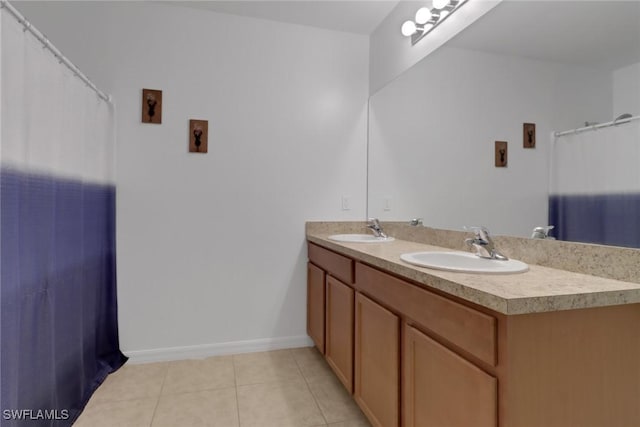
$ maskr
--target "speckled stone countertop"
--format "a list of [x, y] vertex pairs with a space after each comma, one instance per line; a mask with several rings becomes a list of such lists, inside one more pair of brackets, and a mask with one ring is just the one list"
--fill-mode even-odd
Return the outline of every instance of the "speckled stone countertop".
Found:
[[[311, 242], [418, 283], [447, 293], [507, 315], [534, 313], [626, 304], [640, 303], [640, 283], [619, 280], [533, 264], [531, 260], [520, 258], [529, 264], [529, 272], [505, 275], [489, 274], [470, 274], [442, 271], [414, 266], [400, 260], [400, 255], [407, 252], [426, 251], [449, 251], [462, 248], [462, 243], [452, 249], [447, 233], [455, 233], [456, 241], [464, 241], [458, 237], [467, 235], [461, 232], [423, 228], [433, 236], [419, 237], [418, 241], [402, 240], [408, 238], [401, 231], [383, 224], [390, 235], [396, 237], [395, 241], [383, 243], [344, 243], [328, 240], [328, 235], [344, 233], [368, 233], [362, 222], [344, 223], [308, 222], [306, 229], [307, 240]], [[497, 245], [506, 256], [512, 256], [504, 246]], [[634, 257], [635, 253], [631, 252], [629, 256]]]

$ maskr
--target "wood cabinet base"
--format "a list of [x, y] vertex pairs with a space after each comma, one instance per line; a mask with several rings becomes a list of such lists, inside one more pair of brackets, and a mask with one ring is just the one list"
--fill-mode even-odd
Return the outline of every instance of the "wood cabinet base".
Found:
[[500, 407], [500, 425], [505, 427], [536, 426], [553, 427], [581, 426], [603, 427], [616, 426], [625, 427], [640, 426], [640, 305], [627, 305], [512, 316], [505, 317], [501, 323], [500, 336], [501, 343], [499, 356], [502, 360], [499, 391]]
[[353, 360], [354, 310], [354, 290], [329, 275], [326, 282], [326, 326], [325, 355], [326, 359], [338, 378], [349, 392], [353, 394]]
[[399, 423], [399, 337], [399, 318], [395, 315], [361, 294], [356, 294], [355, 321], [355, 385], [354, 398], [364, 412], [375, 427], [397, 427]]
[[308, 262], [307, 269], [307, 332], [314, 342], [319, 351], [324, 354], [325, 350], [325, 271]]
[[308, 272], [308, 332], [345, 387], [353, 393], [355, 400], [375, 427], [614, 427], [638, 427], [640, 423], [640, 305], [634, 304], [507, 316], [425, 287], [318, 247], [310, 251], [310, 259], [316, 258], [316, 266], [310, 262]]
[[403, 427], [445, 426], [450, 427], [495, 427], [497, 423], [497, 380], [448, 349], [414, 328], [406, 326], [404, 336], [403, 381]]

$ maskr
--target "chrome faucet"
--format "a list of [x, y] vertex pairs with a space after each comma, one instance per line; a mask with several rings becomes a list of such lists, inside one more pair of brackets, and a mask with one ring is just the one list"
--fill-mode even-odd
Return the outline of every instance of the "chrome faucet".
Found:
[[465, 229], [469, 229], [475, 233], [474, 238], [465, 239], [465, 243], [475, 249], [475, 254], [480, 257], [483, 258], [499, 260], [507, 260], [509, 259], [497, 250], [493, 241], [490, 236], [487, 227], [465, 227]]
[[414, 226], [422, 226], [423, 224], [423, 219], [421, 218], [414, 218], [409, 221], [409, 225]]
[[367, 224], [367, 228], [371, 229], [375, 237], [387, 238], [388, 237], [384, 232], [377, 218], [369, 218]]
[[550, 236], [549, 235], [550, 230], [554, 228], [554, 227], [555, 226], [552, 225], [548, 226], [543, 226], [535, 227], [533, 230], [531, 237], [533, 239], [544, 239], [555, 240], [555, 238]]

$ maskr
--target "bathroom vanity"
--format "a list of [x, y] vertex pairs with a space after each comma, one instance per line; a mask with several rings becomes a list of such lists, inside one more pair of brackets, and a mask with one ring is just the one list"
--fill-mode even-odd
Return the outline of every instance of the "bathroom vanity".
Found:
[[534, 265], [526, 273], [510, 275], [485, 275], [445, 272], [413, 266], [401, 261], [399, 254], [423, 250], [452, 250], [425, 243], [400, 239], [386, 243], [339, 243], [329, 240], [326, 227], [308, 222], [308, 333], [335, 373], [374, 426], [389, 427], [470, 426], [479, 427], [640, 426], [640, 284]]

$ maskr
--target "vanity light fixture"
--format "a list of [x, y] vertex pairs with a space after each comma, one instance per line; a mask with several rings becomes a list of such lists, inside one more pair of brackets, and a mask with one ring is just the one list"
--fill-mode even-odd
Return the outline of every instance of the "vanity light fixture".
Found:
[[408, 20], [403, 23], [401, 29], [402, 34], [407, 37], [411, 37], [411, 43], [414, 45], [465, 3], [469, 0], [433, 0], [431, 10], [427, 7], [423, 7], [418, 10], [415, 15], [415, 20]]

